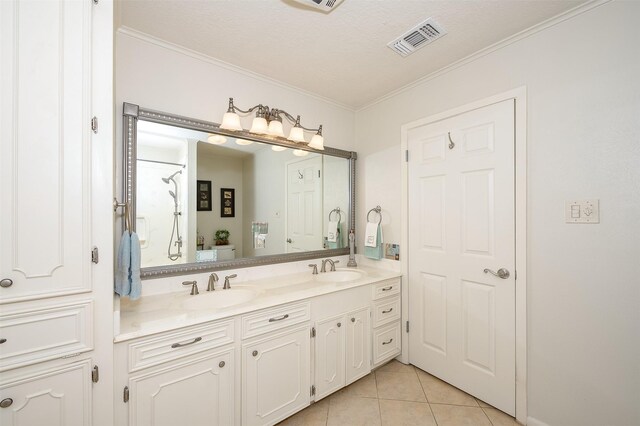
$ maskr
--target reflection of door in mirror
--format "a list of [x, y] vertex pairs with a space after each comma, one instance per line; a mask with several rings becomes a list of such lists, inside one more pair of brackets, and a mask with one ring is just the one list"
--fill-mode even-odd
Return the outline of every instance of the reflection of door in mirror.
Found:
[[287, 252], [295, 252], [315, 250], [321, 250], [323, 246], [323, 226], [321, 217], [322, 211], [322, 159], [319, 155], [314, 157], [291, 161], [287, 163], [287, 208], [286, 213], [287, 235], [287, 243], [286, 248]]

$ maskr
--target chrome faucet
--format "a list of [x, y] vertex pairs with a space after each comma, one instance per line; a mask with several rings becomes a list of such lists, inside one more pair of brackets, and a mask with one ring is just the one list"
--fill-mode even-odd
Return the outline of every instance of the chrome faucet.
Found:
[[330, 259], [324, 259], [321, 264], [321, 268], [320, 272], [322, 273], [327, 272], [326, 269], [326, 264], [327, 262], [331, 265], [330, 270], [331, 271], [335, 271], [335, 264], [340, 262], [339, 261], [339, 260], [334, 261]]
[[317, 264], [309, 264], [308, 266], [313, 268], [312, 273], [312, 275], [317, 275], [318, 273]]
[[237, 277], [237, 274], [231, 274], [233, 275], [225, 276], [224, 286], [223, 284], [223, 289], [229, 289], [231, 288], [229, 279]]
[[191, 290], [190, 295], [198, 295], [199, 293], [197, 285], [197, 281], [193, 280], [195, 281], [186, 281], [182, 282], [182, 285], [186, 286], [190, 285], [192, 286]]
[[209, 278], [207, 290], [205, 291], [214, 291], [215, 289], [215, 285], [218, 281], [219, 279], [216, 273], [212, 273]]

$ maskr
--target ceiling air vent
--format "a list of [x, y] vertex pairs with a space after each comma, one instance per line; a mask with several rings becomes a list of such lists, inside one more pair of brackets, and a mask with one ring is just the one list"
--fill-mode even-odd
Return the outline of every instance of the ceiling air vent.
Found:
[[329, 12], [335, 8], [338, 4], [342, 2], [342, 0], [294, 0], [295, 2], [324, 11], [325, 12]]
[[432, 18], [428, 18], [398, 38], [390, 42], [387, 46], [402, 56], [405, 57], [414, 52], [418, 49], [431, 43], [446, 34], [446, 30]]

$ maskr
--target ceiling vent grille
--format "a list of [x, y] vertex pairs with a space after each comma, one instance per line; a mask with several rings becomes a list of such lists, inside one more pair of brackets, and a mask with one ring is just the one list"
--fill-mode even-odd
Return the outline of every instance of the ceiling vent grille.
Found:
[[429, 44], [446, 34], [446, 30], [432, 18], [428, 18], [396, 39], [386, 45], [402, 56], [405, 57], [413, 53], [420, 48]]

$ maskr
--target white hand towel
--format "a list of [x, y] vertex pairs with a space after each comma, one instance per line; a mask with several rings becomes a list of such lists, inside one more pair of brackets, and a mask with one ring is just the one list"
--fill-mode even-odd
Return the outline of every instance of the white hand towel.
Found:
[[367, 222], [365, 233], [365, 246], [370, 247], [376, 247], [382, 242], [378, 240], [377, 236], [378, 234], [378, 230], [379, 224], [377, 223]]
[[336, 221], [329, 221], [328, 225], [327, 240], [329, 242], [337, 242], [338, 222]]

